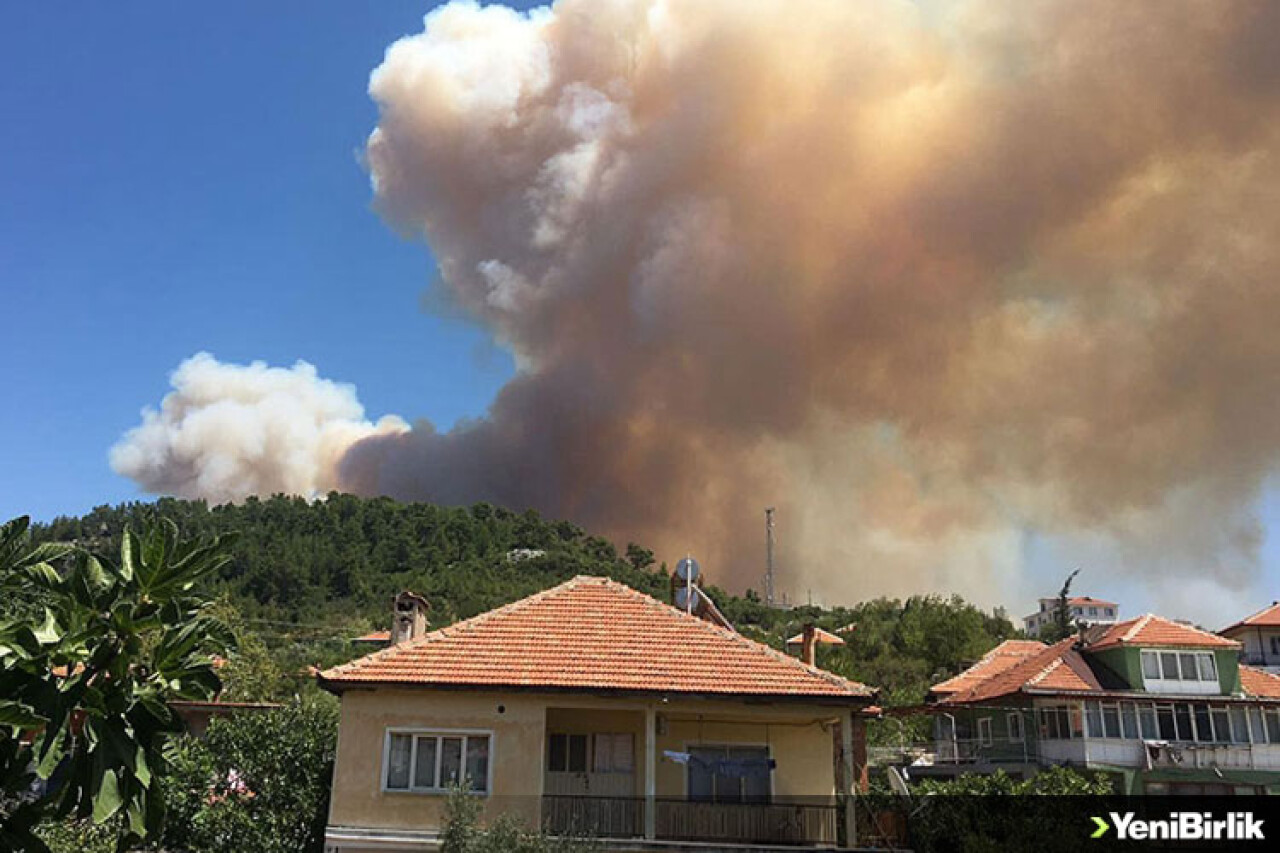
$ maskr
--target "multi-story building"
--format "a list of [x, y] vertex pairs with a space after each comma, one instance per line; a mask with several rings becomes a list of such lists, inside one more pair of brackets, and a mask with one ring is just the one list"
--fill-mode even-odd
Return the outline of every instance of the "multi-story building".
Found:
[[1113, 773], [1119, 790], [1126, 793], [1280, 793], [1280, 677], [1238, 661], [1241, 643], [1149, 614], [1111, 626], [1096, 626], [1053, 645], [1023, 640], [1005, 641], [964, 673], [932, 687], [927, 708], [935, 717], [933, 753], [910, 767], [911, 776], [993, 772], [996, 768], [1024, 778], [1054, 764]]
[[1220, 631], [1221, 635], [1241, 643], [1241, 661], [1246, 664], [1259, 667], [1273, 674], [1280, 674], [1280, 602], [1273, 602], [1270, 606]]
[[[1113, 625], [1119, 621], [1119, 608], [1116, 603], [1087, 596], [1069, 597], [1068, 604], [1072, 625]], [[1038, 599], [1039, 607], [1038, 611], [1024, 618], [1024, 631], [1030, 637], [1038, 637], [1046, 627], [1053, 623], [1059, 599], [1055, 597]]]

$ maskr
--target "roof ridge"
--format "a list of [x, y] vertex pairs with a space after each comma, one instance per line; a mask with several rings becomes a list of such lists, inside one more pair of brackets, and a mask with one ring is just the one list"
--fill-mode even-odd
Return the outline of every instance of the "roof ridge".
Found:
[[1272, 603], [1249, 615], [1233, 623], [1222, 629], [1221, 633], [1239, 627], [1251, 624], [1252, 620], [1270, 611], [1280, 608], [1280, 601], [1273, 601]]
[[370, 662], [376, 661], [395, 653], [418, 647], [449, 636], [467, 628], [482, 624], [499, 615], [517, 611], [554, 593], [578, 585], [582, 580], [593, 578], [588, 575], [577, 575], [569, 580], [496, 608], [433, 630], [420, 637], [376, 651], [325, 671], [322, 676], [329, 672], [340, 673]]
[[720, 627], [634, 588], [608, 578], [603, 578], [606, 582], [611, 583], [632, 594], [671, 611], [682, 618], [692, 620], [699, 628], [717, 633], [758, 653], [762, 652], [769, 656], [805, 670], [812, 674], [817, 675], [840, 687], [852, 687], [870, 693], [871, 689], [866, 685], [811, 665], [762, 643], [751, 639], [736, 631]]
[[1154, 617], [1153, 613], [1148, 612], [1136, 618], [1130, 628], [1121, 635], [1118, 642], [1130, 642]]
[[1168, 624], [1176, 626], [1181, 629], [1193, 632], [1215, 640], [1225, 640], [1229, 642], [1235, 642], [1211, 632], [1192, 625], [1190, 625], [1153, 614], [1147, 614], [1152, 618]]

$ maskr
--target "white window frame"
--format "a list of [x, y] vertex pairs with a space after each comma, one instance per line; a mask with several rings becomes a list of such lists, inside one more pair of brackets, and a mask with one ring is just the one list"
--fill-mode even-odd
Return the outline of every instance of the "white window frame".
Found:
[[[1166, 692], [1203, 695], [1216, 695], [1221, 692], [1220, 681], [1221, 674], [1218, 669], [1215, 653], [1211, 651], [1180, 649], [1162, 649], [1141, 649], [1139, 670], [1142, 676], [1144, 689], [1150, 692]], [[1173, 655], [1179, 678], [1164, 678], [1164, 655]], [[1182, 678], [1182, 664], [1186, 656], [1191, 656], [1195, 661], [1195, 678]], [[1145, 663], [1149, 660], [1153, 660], [1161, 677], [1153, 678], [1147, 675]], [[1214, 675], [1210, 678], [1203, 678], [1200, 674], [1205, 658], [1210, 662], [1208, 667]]]
[[[1012, 712], [1007, 715], [1006, 726], [1007, 724], [1007, 738], [1009, 742], [1022, 742], [1024, 739], [1024, 729], [1022, 715], [1020, 712]], [[1016, 727], [1017, 735], [1015, 738], [1014, 731]]]
[[[389, 727], [385, 730], [380, 777], [380, 791], [385, 794], [444, 795], [450, 793], [447, 787], [424, 788], [413, 786], [418, 737], [451, 737], [474, 738], [484, 737], [488, 739], [488, 757], [484, 790], [466, 790], [469, 795], [488, 797], [492, 793], [495, 762], [495, 735], [492, 729], [457, 729], [426, 727]], [[388, 788], [392, 735], [412, 736], [409, 766], [409, 788]], [[467, 751], [464, 740], [460, 769], [465, 779]], [[437, 748], [436, 778], [439, 778], [443, 749]]]
[[992, 727], [992, 717], [983, 717], [978, 720], [978, 728], [979, 742], [981, 746], [992, 746], [994, 742]]

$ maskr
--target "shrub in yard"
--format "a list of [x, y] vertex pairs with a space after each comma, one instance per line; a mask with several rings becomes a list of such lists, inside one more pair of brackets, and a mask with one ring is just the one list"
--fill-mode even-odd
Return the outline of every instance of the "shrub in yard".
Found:
[[328, 696], [294, 703], [270, 712], [242, 713], [212, 721], [204, 739], [183, 738], [170, 755], [172, 771], [162, 784], [170, 815], [164, 839], [166, 847], [191, 853], [220, 853], [243, 850], [258, 853], [307, 853], [322, 850], [336, 742], [337, 705]]

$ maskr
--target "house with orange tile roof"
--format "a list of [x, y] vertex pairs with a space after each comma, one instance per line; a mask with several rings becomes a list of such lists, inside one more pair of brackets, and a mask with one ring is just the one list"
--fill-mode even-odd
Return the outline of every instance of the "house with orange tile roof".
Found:
[[435, 850], [440, 842], [445, 794], [460, 785], [483, 800], [485, 818], [511, 813], [554, 834], [588, 833], [612, 850], [707, 849], [757, 850], [762, 845], [835, 848], [857, 842], [851, 789], [865, 780], [864, 714], [877, 692], [606, 578], [582, 577], [457, 624], [408, 636], [384, 649], [318, 674], [319, 684], [341, 698], [340, 732], [326, 840], [329, 853]]
[[1097, 625], [1052, 645], [1027, 640], [1006, 640], [961, 674], [932, 686], [924, 710], [934, 716], [934, 750], [906, 771], [913, 777], [986, 773], [1000, 769], [1023, 779], [1049, 766], [1066, 765], [1111, 774], [1123, 793], [1280, 793], [1280, 677], [1239, 662], [1240, 642], [1150, 614], [1111, 625]]
[[1246, 664], [1259, 667], [1273, 674], [1280, 674], [1280, 602], [1273, 602], [1271, 605], [1219, 631], [1222, 636], [1241, 642], [1241, 661]]
[[[1068, 597], [1067, 604], [1072, 625], [1113, 625], [1119, 621], [1119, 605], [1113, 602], [1087, 596]], [[1039, 610], [1024, 618], [1024, 631], [1028, 637], [1038, 638], [1044, 630], [1054, 623], [1059, 599], [1055, 597], [1038, 599]]]

